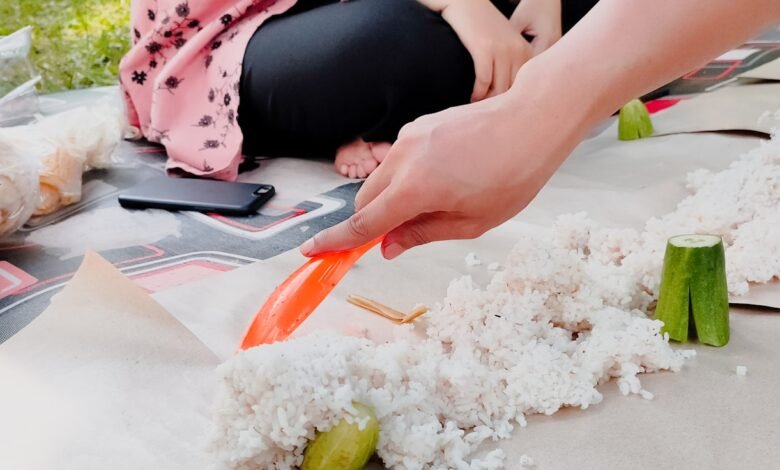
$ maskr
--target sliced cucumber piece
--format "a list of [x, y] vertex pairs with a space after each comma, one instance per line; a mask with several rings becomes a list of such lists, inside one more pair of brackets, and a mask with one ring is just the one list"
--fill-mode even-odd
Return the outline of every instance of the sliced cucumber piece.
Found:
[[[353, 423], [349, 423], [346, 419], [342, 419], [332, 428], [325, 432], [318, 433], [308, 445], [304, 453], [304, 460], [300, 470], [361, 470], [375, 452], [379, 437], [379, 424], [374, 412], [371, 408], [359, 403], [353, 403], [353, 407], [357, 409], [358, 413], [352, 417]], [[360, 423], [364, 423], [363, 429], [360, 429]]]
[[664, 260], [663, 272], [658, 302], [656, 309], [656, 318], [664, 322], [663, 332], [669, 333], [670, 339], [682, 342], [687, 341], [689, 335], [695, 335], [702, 343], [714, 346], [723, 346], [729, 342], [729, 314], [728, 293], [725, 268], [725, 255], [721, 238], [714, 235], [682, 235], [673, 237], [668, 241]]
[[650, 115], [644, 103], [637, 99], [634, 99], [622, 107], [619, 114], [618, 131], [618, 136], [619, 140], [626, 141], [638, 139], [651, 136], [654, 131]]

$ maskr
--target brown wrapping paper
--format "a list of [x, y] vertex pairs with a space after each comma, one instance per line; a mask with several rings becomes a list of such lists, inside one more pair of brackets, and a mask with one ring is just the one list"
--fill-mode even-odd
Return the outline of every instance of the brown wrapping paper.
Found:
[[[739, 83], [683, 100], [671, 107], [653, 114], [654, 136], [660, 136], [673, 134], [724, 131], [737, 131], [754, 132], [768, 135], [776, 128], [780, 128], [780, 121], [774, 113], [780, 109], [780, 83], [770, 83], [746, 84]], [[603, 132], [607, 135], [617, 136], [617, 124], [614, 123]]]
[[[208, 468], [204, 439], [215, 381], [216, 358], [153, 300], [100, 258], [90, 254], [74, 280], [54, 301], [51, 307], [27, 328], [0, 347], [0, 368], [3, 380], [0, 395], [0, 468], [27, 469], [71, 469]], [[509, 469], [523, 453], [533, 456], [539, 469], [664, 468], [772, 468], [780, 458], [780, 413], [772, 412], [780, 381], [780, 342], [776, 341], [780, 315], [733, 310], [731, 344], [719, 349], [695, 345], [699, 355], [679, 374], [642, 375], [643, 386], [656, 395], [653, 401], [620, 396], [613, 382], [601, 386], [606, 401], [586, 411], [568, 409], [551, 416], [531, 416], [528, 428], [518, 429], [512, 439], [495, 444], [507, 450]], [[368, 326], [370, 335], [391, 337], [396, 327], [344, 303], [344, 293], [357, 291], [407, 309], [420, 297], [432, 300], [442, 293], [448, 279], [457, 273], [470, 272], [479, 281], [488, 277], [484, 264], [500, 253], [514, 231], [498, 229], [487, 236], [495, 244], [476, 253], [484, 265], [469, 268], [450, 257], [453, 250], [461, 253], [471, 248], [466, 241], [454, 249], [446, 244], [428, 246], [426, 258], [443, 262], [428, 275], [409, 275], [408, 267], [419, 266], [411, 252], [392, 265], [383, 262], [373, 253], [365, 258], [311, 318], [323, 325], [335, 320], [347, 328], [358, 324]], [[242, 277], [225, 277], [223, 282], [240, 281], [242, 289], [266, 283], [275, 277], [262, 262], [244, 270]], [[261, 292], [257, 291], [232, 305], [204, 304], [214, 317], [229, 319], [233, 310], [251, 312]], [[735, 376], [737, 365], [749, 367], [747, 377]], [[290, 253], [283, 262], [294, 266], [300, 259]]]
[[0, 346], [0, 468], [17, 470], [86, 469], [192, 469], [205, 467], [205, 439], [217, 360], [188, 330], [102, 258], [88, 253], [78, 273], [44, 313], [26, 328]]
[[[43, 315], [0, 347], [0, 468], [22, 469], [161, 468], [207, 468], [204, 441], [215, 384], [214, 366], [232, 355], [249, 321], [272, 289], [305, 260], [295, 251], [285, 255], [155, 295], [158, 304], [99, 257], [89, 254], [77, 275]], [[733, 309], [731, 343], [723, 349], [696, 346], [699, 354], [681, 374], [642, 376], [643, 386], [656, 395], [655, 401], [620, 397], [613, 383], [602, 385], [605, 402], [586, 411], [565, 410], [551, 417], [531, 417], [528, 429], [518, 429], [513, 439], [498, 444], [509, 452], [509, 469], [523, 452], [532, 456], [540, 469], [600, 468], [774, 468], [780, 460], [780, 413], [773, 412], [780, 380], [779, 314]], [[411, 251], [392, 263], [383, 262], [376, 249], [365, 256], [296, 333], [327, 327], [349, 334], [365, 334], [378, 341], [393, 338], [398, 327], [344, 302], [347, 294], [361, 294], [403, 310], [442, 299], [450, 279], [467, 273], [481, 283], [489, 278], [488, 264], [502, 261], [516, 239], [518, 222], [548, 224], [559, 214], [585, 209], [604, 225], [640, 227], [648, 217], [668, 212], [685, 196], [684, 173], [700, 167], [719, 169], [756, 144], [756, 139], [708, 135], [676, 135], [623, 144], [606, 135], [583, 143], [525, 213], [477, 240], [440, 243]], [[758, 304], [779, 301], [776, 285], [758, 291]], [[472, 251], [483, 264], [468, 267], [463, 258]], [[748, 377], [736, 377], [735, 367], [748, 366]]]

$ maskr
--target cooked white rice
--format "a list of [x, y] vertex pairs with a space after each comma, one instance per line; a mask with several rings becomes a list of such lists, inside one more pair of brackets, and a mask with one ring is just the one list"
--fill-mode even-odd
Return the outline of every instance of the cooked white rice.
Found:
[[213, 448], [218, 468], [289, 469], [301, 464], [304, 447], [317, 430], [326, 430], [352, 409], [354, 400], [374, 407], [381, 424], [378, 454], [387, 467], [395, 469], [498, 469], [510, 464], [501, 449], [473, 457], [482, 444], [509, 437], [516, 426], [525, 426], [525, 415], [538, 413], [551, 414], [566, 406], [586, 408], [603, 400], [596, 386], [616, 377], [620, 392], [653, 399], [652, 393], [642, 388], [637, 374], [666, 370], [677, 371], [694, 351], [674, 350], [659, 332], [661, 324], [645, 315], [657, 292], [666, 240], [679, 233], [714, 233], [724, 237], [731, 293], [746, 293], [749, 282], [765, 282], [780, 274], [780, 142], [776, 139], [749, 153], [720, 173], [694, 172], [687, 179], [694, 194], [682, 201], [672, 214], [648, 221], [645, 231], [601, 228], [581, 214], [561, 217], [552, 227], [527, 226], [500, 271], [484, 289], [474, 286], [469, 276], [453, 281], [444, 300], [425, 317], [429, 327], [423, 339], [408, 330], [404, 339], [386, 344], [330, 332], [317, 332], [302, 338], [245, 351], [218, 368], [221, 380], [214, 418]]
[[483, 262], [478, 258], [476, 254], [472, 252], [471, 252], [466, 255], [465, 260], [466, 266], [470, 268], [473, 267], [480, 266]]

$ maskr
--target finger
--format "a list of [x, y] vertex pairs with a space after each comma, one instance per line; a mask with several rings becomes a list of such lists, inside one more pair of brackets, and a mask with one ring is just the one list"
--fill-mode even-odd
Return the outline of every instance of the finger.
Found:
[[383, 235], [417, 215], [417, 206], [414, 200], [403, 200], [394, 189], [389, 188], [347, 220], [316, 235], [301, 246], [301, 252], [306, 256], [313, 256], [323, 253], [347, 250], [362, 245]]
[[350, 165], [349, 168], [348, 176], [353, 179], [355, 179], [357, 175], [356, 165]]
[[363, 167], [362, 162], [356, 165], [356, 169], [357, 177], [361, 179], [362, 179], [366, 178], [367, 174]]
[[383, 256], [387, 259], [394, 259], [404, 252], [412, 248], [437, 241], [472, 238], [481, 234], [471, 229], [474, 225], [464, 223], [462, 219], [454, 217], [450, 213], [439, 212], [437, 213], [420, 215], [390, 231], [385, 238], [382, 245]]
[[488, 97], [499, 95], [503, 93], [508, 89], [511, 82], [511, 67], [505, 67], [501, 65], [502, 61], [494, 60], [493, 79], [492, 86]]
[[368, 158], [370, 159], [365, 159], [361, 161], [360, 165], [363, 170], [365, 173], [367, 175], [374, 171], [377, 167], [378, 166], [378, 162], [372, 158]]
[[479, 58], [474, 59], [475, 72], [476, 78], [471, 100], [473, 102], [479, 101], [485, 98], [488, 93], [493, 80], [493, 61]]
[[362, 210], [385, 190], [386, 190], [391, 181], [389, 175], [385, 175], [380, 165], [373, 173], [369, 174], [356, 195], [354, 205], [356, 211]]
[[388, 187], [392, 181], [393, 169], [394, 167], [392, 163], [394, 159], [393, 154], [398, 154], [401, 150], [402, 144], [394, 144], [391, 148], [382, 164], [377, 167], [367, 178], [358, 192], [355, 198], [355, 210], [358, 211], [362, 209]]

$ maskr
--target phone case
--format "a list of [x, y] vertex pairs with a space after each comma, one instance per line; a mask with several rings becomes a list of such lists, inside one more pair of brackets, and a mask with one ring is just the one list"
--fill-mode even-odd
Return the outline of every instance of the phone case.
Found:
[[122, 207], [138, 209], [153, 208], [177, 211], [213, 212], [228, 215], [252, 215], [275, 194], [275, 189], [272, 185], [227, 182], [197, 179], [180, 179], [163, 177], [149, 180], [119, 195], [119, 202]]

